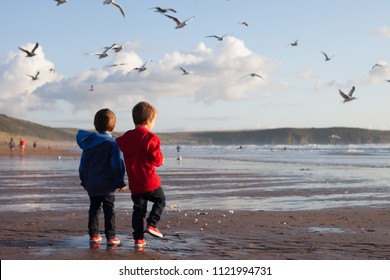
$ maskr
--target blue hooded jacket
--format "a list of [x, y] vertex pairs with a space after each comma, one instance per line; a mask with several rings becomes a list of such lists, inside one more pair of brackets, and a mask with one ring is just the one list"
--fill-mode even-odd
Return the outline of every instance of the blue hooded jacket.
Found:
[[126, 186], [124, 181], [125, 169], [123, 160], [119, 149], [114, 138], [108, 133], [98, 133], [79, 130], [76, 136], [77, 143], [83, 151], [81, 157], [79, 169], [79, 173], [81, 184], [88, 193], [89, 196], [103, 196], [114, 193], [116, 189]]

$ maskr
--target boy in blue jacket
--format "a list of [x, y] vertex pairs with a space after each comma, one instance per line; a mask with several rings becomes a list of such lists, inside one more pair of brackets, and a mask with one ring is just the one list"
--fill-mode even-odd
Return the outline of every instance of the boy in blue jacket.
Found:
[[100, 243], [102, 240], [99, 229], [99, 214], [102, 204], [104, 215], [105, 234], [107, 241], [107, 245], [120, 245], [120, 240], [116, 237], [114, 204], [115, 200], [115, 190], [126, 191], [126, 185], [124, 181], [125, 170], [120, 151], [115, 140], [111, 135], [116, 125], [116, 118], [114, 113], [108, 109], [101, 109], [95, 114], [94, 121], [94, 125], [97, 132], [91, 132], [79, 130], [76, 137], [77, 143], [83, 151], [81, 157], [79, 169], [79, 173], [81, 184], [88, 193], [90, 200], [88, 227], [90, 239], [89, 241], [91, 245]]

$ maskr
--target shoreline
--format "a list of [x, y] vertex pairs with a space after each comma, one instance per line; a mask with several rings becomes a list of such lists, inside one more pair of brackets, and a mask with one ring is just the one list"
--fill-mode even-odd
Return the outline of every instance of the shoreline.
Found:
[[59, 144], [53, 145], [48, 144], [44, 146], [39, 146], [35, 148], [28, 146], [21, 150], [18, 146], [12, 151], [6, 146], [0, 146], [0, 157], [9, 156], [81, 156], [81, 150], [77, 150], [76, 146], [66, 145], [68, 144], [61, 145], [57, 145]]

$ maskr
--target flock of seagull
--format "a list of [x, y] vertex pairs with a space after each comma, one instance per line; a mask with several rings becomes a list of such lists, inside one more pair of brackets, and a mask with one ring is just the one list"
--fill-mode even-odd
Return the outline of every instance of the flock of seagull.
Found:
[[[152, 8], [155, 12], [160, 13], [173, 20], [176, 24], [175, 29], [179, 29], [184, 27], [195, 18], [194, 16], [182, 21], [176, 17], [175, 17], [168, 13], [177, 13], [175, 9], [171, 8], [162, 8], [157, 6]], [[119, 44], [115, 43], [108, 47], [104, 47], [104, 52], [99, 52], [89, 53], [89, 55], [96, 55], [100, 59], [110, 56], [109, 55], [110, 50], [116, 55], [123, 50], [124, 46], [131, 42], [126, 42], [123, 44]], [[354, 85], [346, 95], [340, 88], [339, 93], [343, 99], [343, 103], [358, 99], [352, 95], [355, 91], [355, 87]], [[117, 8], [125, 20], [127, 20], [124, 10], [120, 5], [113, 0], [104, 0], [102, 5], [112, 5]], [[150, 59], [142, 65], [134, 68], [123, 74], [127, 76], [133, 71], [140, 73], [147, 70], [146, 65], [154, 60]], [[40, 46], [37, 42], [31, 50], [27, 50], [20, 47], [18, 48], [26, 54], [26, 57], [32, 58], [36, 55], [35, 51]], [[219, 41], [223, 41], [228, 34], [222, 36], [214, 35], [204, 36], [207, 38], [215, 38]], [[241, 77], [255, 77], [264, 80], [262, 76], [256, 73], [251, 73]], [[323, 51], [321, 51], [325, 58], [325, 61], [330, 61], [335, 55], [330, 56]], [[127, 63], [117, 63], [106, 66], [109, 67], [127, 66]], [[191, 72], [182, 67], [179, 67], [183, 75], [190, 75]], [[58, 6], [62, 5], [68, 2], [67, 0], [54, 0]], [[38, 79], [39, 71], [34, 75], [27, 75], [34, 81]], [[298, 39], [288, 44], [289, 46], [296, 47], [298, 46]], [[248, 23], [244, 21], [241, 21], [236, 24], [239, 24], [248, 27]], [[376, 64], [371, 68], [380, 67], [384, 67], [380, 64]], [[93, 84], [88, 91], [95, 91]], [[54, 72], [54, 69], [50, 69], [50, 72]], [[390, 80], [386, 81], [390, 83]]]
[[115, 43], [108, 47], [104, 47], [105, 50], [102, 52], [89, 53], [89, 55], [97, 55], [99, 59], [101, 59], [109, 56], [109, 51], [112, 50], [114, 51], [114, 55], [116, 55], [121, 51], [122, 51], [124, 46], [130, 43], [131, 42], [126, 42], [123, 44], [119, 45]]
[[[176, 30], [185, 27], [189, 22], [196, 17], [187, 18], [189, 19], [182, 21], [176, 17], [175, 17], [167, 13], [173, 12], [171, 13], [177, 13], [175, 9], [171, 8], [164, 8], [158, 6], [151, 8], [156, 12], [163, 14], [167, 17], [173, 20], [176, 24]], [[109, 47], [104, 47], [105, 50], [103, 52], [99, 52], [89, 53], [89, 55], [97, 55], [99, 59], [101, 59], [109, 56], [109, 51], [113, 49], [115, 55], [121, 51], [125, 45], [131, 42], [126, 42], [125, 44], [119, 45], [115, 43]], [[124, 76], [129, 75], [132, 71], [136, 71], [140, 73], [146, 70], [146, 65], [154, 60], [150, 59], [142, 65], [134, 68], [124, 74]], [[126, 21], [126, 17], [123, 8], [119, 4], [112, 0], [105, 0], [103, 3], [104, 5], [111, 4], [118, 8]], [[108, 67], [115, 67], [127, 65], [127, 63], [118, 63], [114, 64], [108, 65]], [[67, 2], [66, 0], [54, 0], [57, 2], [57, 6], [63, 4]], [[183, 71], [183, 75], [187, 75], [191, 73], [182, 67], [179, 68]], [[241, 24], [246, 24], [245, 22]], [[219, 39], [222, 40], [223, 38]]]
[[[38, 45], [40, 44], [36, 43], [31, 51], [24, 49], [20, 47], [18, 48], [22, 51], [26, 53], [26, 57], [33, 57], [37, 54], [35, 53], [36, 49], [40, 46]], [[31, 75], [27, 74], [27, 76], [31, 77], [31, 78], [33, 81], [38, 80], [38, 76], [40, 73], [38, 70], [37, 73], [35, 75]]]

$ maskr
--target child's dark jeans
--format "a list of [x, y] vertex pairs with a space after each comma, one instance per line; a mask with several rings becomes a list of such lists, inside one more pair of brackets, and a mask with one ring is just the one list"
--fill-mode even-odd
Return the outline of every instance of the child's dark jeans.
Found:
[[105, 235], [107, 239], [113, 238], [116, 236], [115, 227], [115, 213], [114, 209], [115, 195], [108, 195], [104, 196], [96, 196], [90, 197], [90, 204], [88, 225], [89, 233], [90, 237], [92, 237], [100, 235], [99, 228], [99, 216], [101, 208], [101, 205], [103, 205], [104, 221], [105, 231]]
[[166, 203], [165, 200], [165, 195], [161, 187], [151, 192], [133, 195], [132, 194], [133, 207], [132, 226], [134, 231], [133, 236], [134, 240], [144, 239], [144, 219], [146, 215], [147, 211], [147, 205], [148, 201], [154, 203], [147, 219], [146, 220], [148, 225], [155, 227], [160, 220], [160, 218]]

